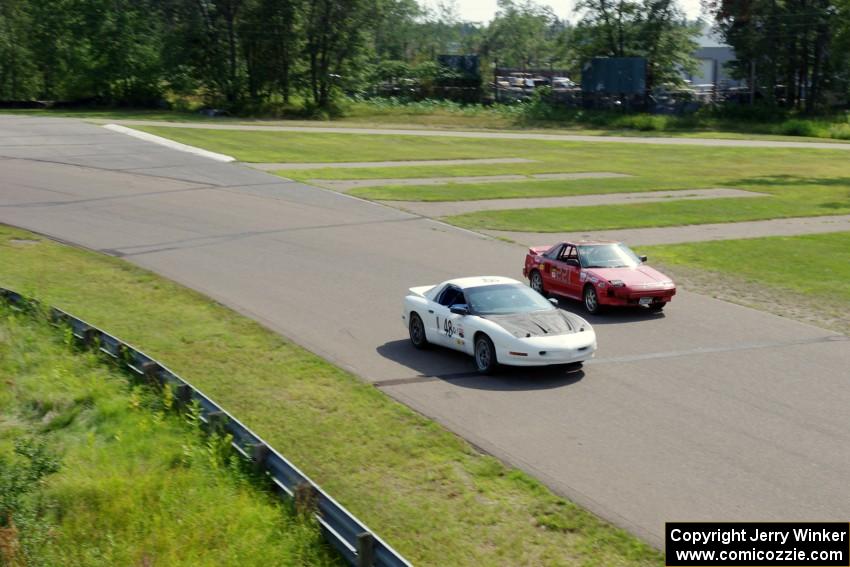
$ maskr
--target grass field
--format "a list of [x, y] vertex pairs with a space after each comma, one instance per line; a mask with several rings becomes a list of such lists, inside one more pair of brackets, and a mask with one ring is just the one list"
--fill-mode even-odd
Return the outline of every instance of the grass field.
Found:
[[695, 243], [641, 248], [663, 263], [734, 275], [752, 284], [765, 285], [785, 291], [797, 293], [824, 301], [835, 309], [850, 310], [850, 232], [824, 234]]
[[673, 200], [662, 202], [564, 208], [516, 209], [478, 212], [448, 217], [443, 220], [466, 228], [537, 232], [570, 232], [575, 231], [676, 226], [799, 217], [807, 217], [846, 214], [850, 213], [850, 184], [846, 187], [818, 186], [812, 185], [785, 189], [762, 187], [762, 191], [770, 193], [769, 197], [741, 199]]
[[0, 303], [0, 461], [0, 565], [55, 565], [78, 566], [149, 565], [191, 566], [214, 565], [341, 565], [341, 561], [322, 541], [317, 524], [299, 516], [263, 489], [211, 440], [204, 440], [198, 428], [164, 409], [165, 405], [149, 388], [130, 387], [125, 377], [89, 353], [77, 352], [65, 341], [62, 331], [37, 318], [18, 314]]
[[662, 555], [626, 532], [609, 525], [553, 493], [528, 476], [478, 452], [461, 439], [348, 374], [248, 320], [199, 295], [124, 262], [51, 242], [20, 230], [0, 226], [0, 283], [65, 309], [144, 349], [205, 391], [284, 454], [397, 549], [418, 565], [661, 565]]
[[630, 174], [631, 178], [547, 181], [543, 180], [470, 184], [458, 183], [440, 186], [386, 186], [353, 189], [350, 194], [371, 199], [437, 201], [532, 197], [695, 188], [728, 187], [764, 192], [765, 197], [749, 199], [717, 199], [566, 208], [518, 209], [474, 212], [444, 219], [465, 228], [531, 232], [553, 232], [671, 226], [809, 216], [850, 214], [850, 182], [845, 151], [762, 148], [732, 148], [611, 144], [584, 144], [546, 141], [443, 138], [420, 138], [412, 136], [377, 136], [346, 134], [299, 134], [292, 136], [287, 133], [145, 128], [149, 131], [212, 150], [235, 154], [244, 160], [321, 162], [326, 160], [351, 161], [383, 159], [431, 159], [469, 157], [522, 157], [537, 160], [533, 163], [431, 167], [282, 171], [283, 175], [301, 179], [324, 178], [390, 178], [414, 175], [435, 176], [603, 171]]
[[810, 323], [850, 335], [850, 232], [790, 237], [778, 237], [671, 245], [641, 248], [641, 253], [649, 254], [651, 263], [658, 263], [688, 289]]

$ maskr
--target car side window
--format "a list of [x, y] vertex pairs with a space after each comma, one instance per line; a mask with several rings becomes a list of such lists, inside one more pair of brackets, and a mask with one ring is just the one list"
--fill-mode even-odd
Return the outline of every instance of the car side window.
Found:
[[545, 254], [544, 253], [544, 257], [551, 259], [558, 259], [564, 248], [564, 244], [554, 248]]
[[459, 288], [450, 285], [445, 288], [438, 298], [437, 302], [441, 305], [448, 307], [451, 307], [452, 305], [465, 303], [463, 293]]
[[566, 246], [563, 251], [559, 259], [565, 262], [569, 260], [577, 260], [577, 255], [576, 250], [574, 246]]

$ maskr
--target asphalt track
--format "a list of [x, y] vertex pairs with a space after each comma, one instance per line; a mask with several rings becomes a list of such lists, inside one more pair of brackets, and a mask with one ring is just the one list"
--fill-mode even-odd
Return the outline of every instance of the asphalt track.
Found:
[[850, 421], [850, 343], [843, 335], [683, 291], [661, 317], [628, 312], [592, 319], [599, 336], [599, 357], [579, 373], [508, 371], [490, 378], [474, 376], [469, 359], [446, 351], [416, 352], [408, 345], [399, 314], [404, 289], [456, 276], [491, 273], [519, 277], [524, 249], [379, 205], [288, 181], [254, 170], [179, 153], [78, 121], [0, 116], [0, 220], [121, 257], [199, 290], [248, 315], [381, 387], [386, 393], [435, 418], [480, 447], [544, 480], [554, 489], [660, 547], [665, 520], [846, 520], [850, 515]]

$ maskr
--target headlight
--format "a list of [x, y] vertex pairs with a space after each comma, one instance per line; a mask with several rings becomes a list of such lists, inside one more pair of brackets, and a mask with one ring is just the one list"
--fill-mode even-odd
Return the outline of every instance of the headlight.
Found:
[[617, 288], [621, 287], [625, 287], [625, 283], [621, 280], [611, 280], [610, 283], [613, 287], [617, 287]]

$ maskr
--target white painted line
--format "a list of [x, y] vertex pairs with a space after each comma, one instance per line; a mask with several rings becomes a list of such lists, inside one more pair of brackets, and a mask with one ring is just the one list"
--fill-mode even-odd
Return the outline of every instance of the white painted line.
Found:
[[168, 147], [172, 149], [189, 153], [221, 162], [233, 162], [237, 160], [234, 157], [213, 152], [184, 144], [165, 138], [123, 126], [116, 124], [107, 124], [102, 127], [107, 129]]

